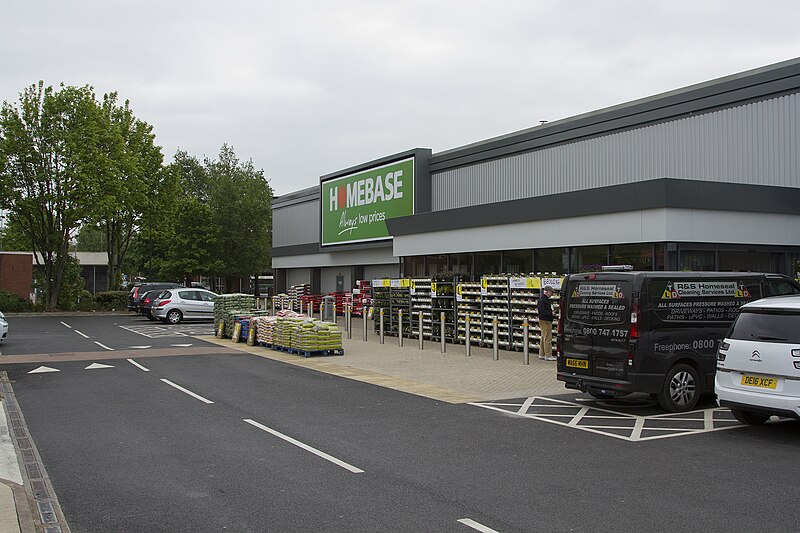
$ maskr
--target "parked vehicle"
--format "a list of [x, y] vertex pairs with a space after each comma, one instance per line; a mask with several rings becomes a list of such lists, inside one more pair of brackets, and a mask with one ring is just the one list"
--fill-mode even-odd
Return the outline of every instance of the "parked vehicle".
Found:
[[693, 409], [702, 393], [713, 391], [718, 345], [737, 316], [741, 305], [765, 296], [800, 293], [800, 285], [790, 278], [778, 274], [699, 272], [609, 272], [574, 274], [567, 277], [562, 287], [559, 323], [557, 377], [567, 388], [581, 390], [599, 398], [616, 398], [635, 392], [651, 393], [666, 411], [679, 412]]
[[744, 305], [727, 335], [718, 348], [715, 387], [719, 405], [729, 407], [736, 419], [743, 423], [755, 425], [762, 424], [772, 415], [785, 416], [800, 419], [800, 296], [784, 296], [764, 299]]
[[202, 289], [181, 288], [164, 290], [154, 302], [152, 306], [152, 315], [161, 320], [173, 324], [177, 324], [186, 319], [204, 319], [213, 321], [214, 303], [215, 293]]
[[183, 287], [180, 284], [168, 282], [147, 282], [134, 286], [129, 293], [129, 299], [127, 307], [128, 311], [137, 311], [138, 307], [139, 301], [146, 292], [153, 290]]
[[0, 342], [3, 342], [6, 338], [8, 333], [9, 327], [7, 320], [5, 318], [4, 314], [0, 311]]
[[136, 310], [137, 314], [146, 316], [149, 320], [157, 320], [152, 314], [152, 304], [163, 291], [165, 289], [154, 289], [156, 290], [147, 291], [139, 300]]

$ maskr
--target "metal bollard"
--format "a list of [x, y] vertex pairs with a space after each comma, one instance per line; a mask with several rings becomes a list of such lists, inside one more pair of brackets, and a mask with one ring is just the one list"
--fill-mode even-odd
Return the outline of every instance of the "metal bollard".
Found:
[[399, 346], [403, 348], [403, 310], [399, 308], [398, 313], [398, 330]]
[[271, 315], [274, 316], [276, 315], [276, 309], [275, 300], [273, 297], [271, 300]]
[[304, 305], [302, 299], [300, 302], [299, 312], [300, 314], [304, 314]]
[[471, 356], [471, 350], [470, 327], [470, 316], [468, 313], [465, 317], [465, 356]]
[[362, 339], [365, 343], [367, 341], [368, 331], [367, 333], [368, 327], [368, 323], [369, 309], [371, 308], [364, 307], [362, 311], [362, 327], [363, 325]]
[[323, 322], [323, 318], [326, 305], [324, 301], [322, 301], [319, 310], [319, 320]]
[[529, 365], [530, 361], [529, 354], [529, 324], [527, 320], [525, 320], [522, 325], [523, 329], [523, 365]]
[[445, 313], [440, 311], [440, 327], [441, 349], [441, 353], [446, 353], [445, 329]]
[[352, 339], [352, 306], [347, 306], [346, 323], [347, 337], [348, 339]]
[[419, 342], [419, 348], [420, 350], [424, 349], [424, 332], [423, 325], [424, 315], [422, 311], [420, 311], [418, 316], [419, 316], [418, 328]]
[[380, 311], [379, 335], [379, 340], [380, 344], [384, 344], [385, 340], [384, 335], [384, 308], [381, 308]]
[[493, 318], [493, 360], [498, 361], [499, 359], [499, 351], [498, 328], [498, 322], [497, 318]]

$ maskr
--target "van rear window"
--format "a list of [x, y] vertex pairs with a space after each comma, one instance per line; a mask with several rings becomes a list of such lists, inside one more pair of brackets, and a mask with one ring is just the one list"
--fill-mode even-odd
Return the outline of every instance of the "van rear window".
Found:
[[630, 304], [630, 281], [607, 281], [592, 281], [578, 282], [571, 285], [567, 310], [567, 321], [594, 326], [610, 326], [629, 325], [631, 313]]
[[741, 305], [761, 297], [760, 283], [754, 279], [678, 279], [658, 279], [649, 281], [647, 285], [648, 298], [658, 320], [666, 323], [692, 321], [713, 322], [731, 322], [737, 317]]

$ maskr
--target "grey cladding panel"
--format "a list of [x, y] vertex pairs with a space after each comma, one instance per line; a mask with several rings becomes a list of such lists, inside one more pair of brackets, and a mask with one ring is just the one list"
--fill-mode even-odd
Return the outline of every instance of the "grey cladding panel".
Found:
[[292, 205], [287, 207], [273, 209], [273, 246], [278, 247], [319, 242], [320, 207], [319, 200]]
[[693, 180], [791, 187], [800, 187], [800, 94], [794, 93], [783, 96], [679, 119], [493, 160], [432, 174], [432, 206], [434, 211], [555, 194], [666, 177], [674, 177]]

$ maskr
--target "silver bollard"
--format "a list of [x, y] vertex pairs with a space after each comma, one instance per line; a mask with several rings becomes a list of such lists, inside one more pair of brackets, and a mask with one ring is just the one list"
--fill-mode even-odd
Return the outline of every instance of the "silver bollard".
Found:
[[497, 318], [493, 318], [493, 360], [498, 361], [499, 359], [499, 351], [498, 328], [498, 322]]
[[466, 313], [465, 320], [465, 356], [471, 356], [471, 350], [470, 327], [470, 315]]
[[346, 321], [347, 337], [348, 339], [352, 339], [352, 306], [347, 306], [346, 317]]
[[527, 320], [525, 320], [522, 325], [523, 329], [523, 365], [529, 365], [530, 361], [529, 354], [529, 324]]
[[271, 315], [274, 316], [276, 315], [276, 307], [275, 303], [276, 303], [274, 298], [272, 298], [271, 301]]
[[304, 314], [303, 309], [304, 311], [304, 307], [303, 302], [301, 299], [299, 306], [300, 304], [299, 312], [300, 314]]
[[369, 308], [365, 307], [362, 310], [362, 322], [363, 330], [362, 335], [362, 339], [365, 343], [368, 338], [368, 324]]
[[403, 348], [403, 310], [399, 308], [398, 313], [398, 330], [399, 346]]
[[446, 353], [445, 329], [445, 313], [440, 311], [440, 327], [441, 349], [441, 353]]
[[313, 314], [314, 306], [313, 302], [310, 301], [308, 305], [308, 316], [311, 318], [313, 318]]
[[379, 340], [380, 344], [384, 344], [385, 340], [384, 335], [384, 308], [381, 308], [380, 311], [379, 335]]
[[424, 331], [423, 327], [424, 315], [421, 310], [418, 315], [419, 317], [418, 325], [419, 345], [420, 350], [424, 349]]
[[319, 320], [322, 321], [323, 321], [324, 312], [326, 305], [324, 301], [322, 301], [319, 310]]

